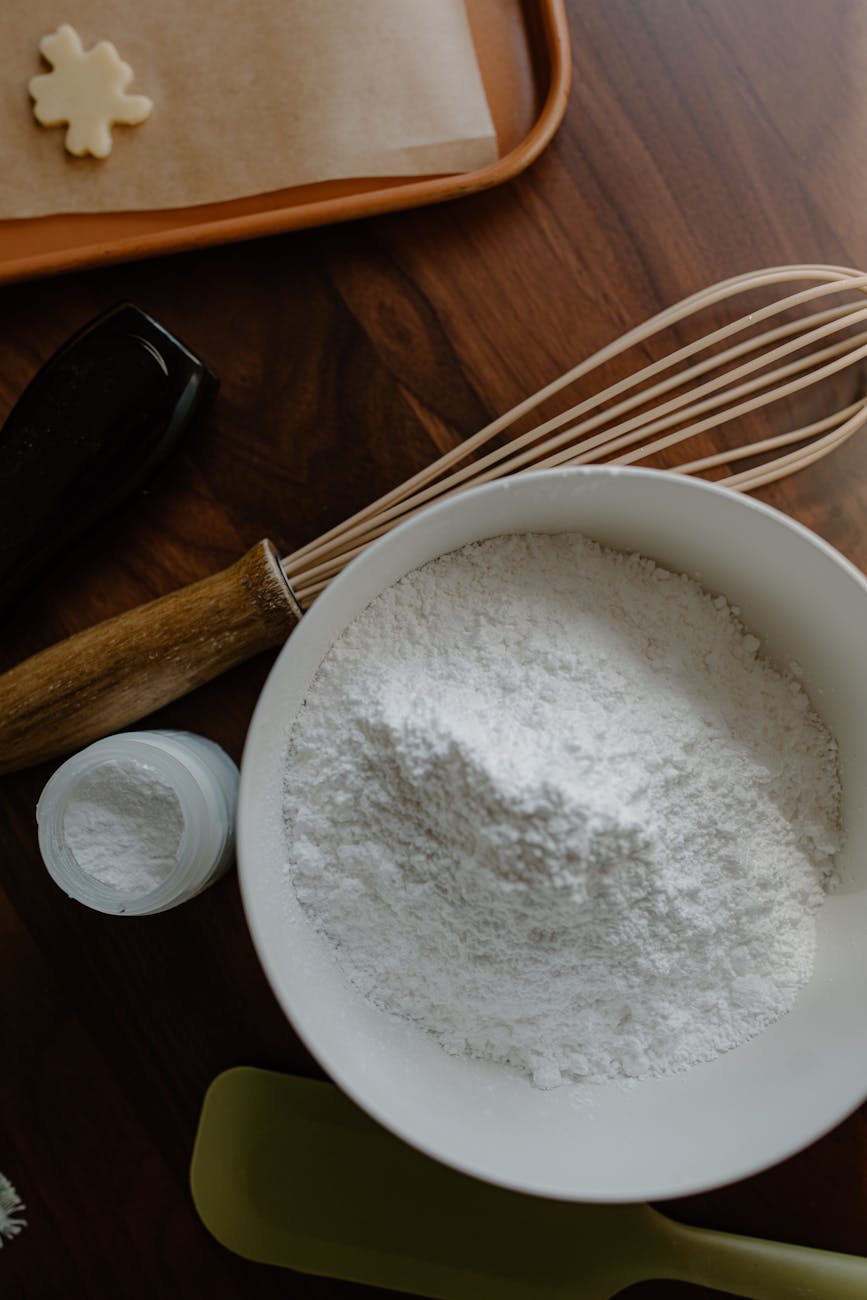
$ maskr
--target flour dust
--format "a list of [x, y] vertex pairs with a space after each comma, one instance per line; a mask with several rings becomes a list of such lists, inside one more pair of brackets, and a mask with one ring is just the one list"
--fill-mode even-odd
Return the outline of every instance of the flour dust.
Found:
[[788, 1011], [814, 965], [815, 923], [840, 845], [837, 749], [797, 680], [772, 668], [725, 600], [639, 556], [605, 549], [577, 535], [520, 535], [472, 544], [412, 572], [377, 598], [333, 645], [312, 684], [290, 737], [285, 782], [287, 876], [307, 918], [326, 938], [346, 976], [375, 1007], [419, 1024], [451, 1052], [509, 1064], [547, 1088], [566, 1082], [667, 1074], [713, 1058], [745, 1041]]

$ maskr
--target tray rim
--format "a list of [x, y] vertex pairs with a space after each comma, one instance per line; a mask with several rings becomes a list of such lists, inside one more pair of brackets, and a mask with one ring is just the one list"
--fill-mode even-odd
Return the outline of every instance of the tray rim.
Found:
[[565, 0], [535, 0], [549, 67], [547, 91], [538, 117], [522, 140], [497, 162], [471, 172], [424, 178], [348, 196], [333, 197], [234, 216], [212, 218], [196, 224], [94, 242], [71, 249], [55, 249], [0, 262], [0, 284], [208, 247], [328, 224], [335, 224], [458, 198], [505, 183], [530, 166], [549, 144], [565, 115], [571, 81], [571, 57]]

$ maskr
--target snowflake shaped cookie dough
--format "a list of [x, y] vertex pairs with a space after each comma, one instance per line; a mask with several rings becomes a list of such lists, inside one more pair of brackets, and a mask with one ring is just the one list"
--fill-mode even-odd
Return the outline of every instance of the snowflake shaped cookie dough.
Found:
[[124, 92], [133, 79], [133, 71], [120, 57], [114, 45], [108, 41], [101, 41], [88, 51], [84, 50], [77, 32], [69, 24], [63, 24], [54, 33], [43, 38], [39, 47], [43, 56], [53, 67], [52, 73], [35, 76], [29, 81], [29, 91], [34, 100], [34, 116], [44, 126], [68, 125], [65, 140], [65, 148], [76, 157], [91, 154], [98, 158], [106, 158], [112, 149], [111, 125], [115, 123], [135, 125], [144, 121], [153, 109], [152, 101], [143, 95], [129, 95]]

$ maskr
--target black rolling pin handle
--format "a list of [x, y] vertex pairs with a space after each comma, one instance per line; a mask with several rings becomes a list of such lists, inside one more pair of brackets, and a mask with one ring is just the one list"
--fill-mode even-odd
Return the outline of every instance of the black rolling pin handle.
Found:
[[45, 572], [74, 542], [142, 488], [216, 393], [217, 379], [202, 360], [151, 317], [131, 304], [120, 304], [91, 322], [60, 348], [38, 372], [14, 406], [0, 432], [0, 607], [6, 605]]

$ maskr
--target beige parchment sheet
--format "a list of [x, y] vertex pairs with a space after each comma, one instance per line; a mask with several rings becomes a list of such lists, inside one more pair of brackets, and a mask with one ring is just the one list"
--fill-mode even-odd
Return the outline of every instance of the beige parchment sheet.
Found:
[[[366, 176], [405, 176], [474, 170], [497, 159], [496, 139], [470, 35], [464, 0], [0, 0], [0, 218], [27, 217], [63, 212], [172, 208], [220, 201], [317, 181]], [[128, 92], [145, 94], [155, 102], [152, 114], [142, 126], [113, 128], [113, 151], [106, 160], [72, 158], [63, 148], [64, 127], [44, 128], [36, 124], [27, 87], [31, 75], [50, 70], [39, 55], [38, 41], [65, 21], [75, 27], [87, 48], [101, 39], [111, 40], [136, 73]]]

